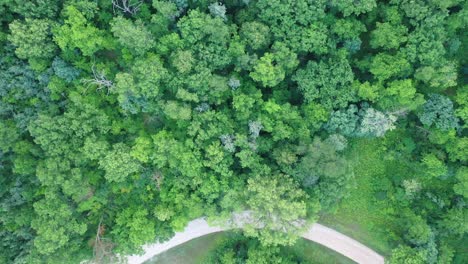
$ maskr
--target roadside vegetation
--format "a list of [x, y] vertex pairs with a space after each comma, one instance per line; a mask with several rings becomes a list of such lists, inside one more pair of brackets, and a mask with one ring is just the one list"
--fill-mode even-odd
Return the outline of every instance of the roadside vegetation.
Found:
[[300, 239], [292, 246], [285, 246], [279, 248], [261, 247], [258, 240], [254, 239], [249, 239], [236, 232], [222, 232], [208, 235], [192, 240], [163, 253], [144, 263], [147, 264], [163, 264], [168, 263], [189, 264], [224, 263], [261, 263], [265, 260], [273, 261], [278, 260], [285, 264], [288, 258], [303, 263], [326, 264], [352, 264], [354, 262], [339, 254], [327, 248], [313, 242], [304, 239]]
[[249, 210], [255, 220], [238, 239], [247, 249], [269, 248], [280, 258], [286, 258], [284, 248], [292, 246], [311, 222], [320, 221], [339, 230], [382, 253], [391, 264], [426, 264], [467, 263], [468, 199], [468, 87], [467, 82], [468, 2], [463, 0], [228, 0], [2, 0], [0, 7], [0, 263], [72, 263], [114, 261], [116, 256], [140, 253], [144, 244], [167, 240], [194, 218], [204, 217], [226, 220], [235, 213]]

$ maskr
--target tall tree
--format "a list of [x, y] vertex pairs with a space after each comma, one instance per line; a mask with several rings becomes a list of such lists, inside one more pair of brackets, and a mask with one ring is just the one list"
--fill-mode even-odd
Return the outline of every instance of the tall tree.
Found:
[[246, 192], [246, 204], [252, 212], [253, 222], [246, 229], [246, 235], [258, 237], [264, 245], [292, 244], [302, 230], [307, 226], [305, 220], [307, 207], [305, 200], [307, 196], [304, 191], [297, 188], [297, 184], [287, 175], [278, 174], [273, 176], [256, 176], [249, 179]]

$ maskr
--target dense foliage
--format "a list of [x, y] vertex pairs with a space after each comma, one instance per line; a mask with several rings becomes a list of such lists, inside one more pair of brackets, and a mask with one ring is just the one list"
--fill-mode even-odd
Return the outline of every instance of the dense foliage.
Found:
[[[245, 253], [257, 263], [263, 258], [289, 259], [276, 247], [291, 243], [308, 224], [335, 210], [357, 188], [361, 178], [371, 179], [372, 192], [365, 208], [379, 208], [379, 226], [394, 249], [385, 253], [392, 263], [466, 263], [468, 258], [460, 245], [467, 243], [468, 221], [468, 87], [467, 82], [468, 2], [461, 0], [330, 0], [227, 0], [220, 3], [210, 0], [30, 0], [1, 0], [0, 5], [0, 188], [0, 263], [80, 263], [83, 259], [102, 261], [115, 255], [141, 252], [142, 244], [168, 239], [192, 219], [203, 216], [225, 220], [234, 212], [249, 210], [264, 229], [247, 228], [246, 235], [259, 238]], [[361, 166], [372, 159], [368, 169]], [[375, 151], [363, 151], [373, 146]]]
[[206, 259], [205, 263], [233, 264], [237, 263], [256, 264], [283, 264], [281, 263], [289, 264], [306, 263], [301, 257], [295, 254], [286, 247], [282, 246], [266, 246], [255, 239], [249, 239], [235, 233], [224, 238], [220, 245], [216, 247]]

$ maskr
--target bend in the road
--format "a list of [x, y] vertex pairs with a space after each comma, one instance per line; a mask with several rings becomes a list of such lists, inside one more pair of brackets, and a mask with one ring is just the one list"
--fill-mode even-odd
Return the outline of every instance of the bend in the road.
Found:
[[[303, 234], [302, 237], [308, 240], [315, 242], [331, 249], [341, 254], [358, 263], [367, 264], [384, 264], [384, 258], [376, 252], [355, 240], [332, 229], [316, 223], [311, 226], [308, 231]], [[217, 227], [209, 226], [207, 222], [203, 217], [192, 221], [185, 227], [184, 231], [175, 233], [175, 236], [168, 241], [161, 243], [156, 243], [143, 246], [144, 254], [140, 256], [136, 255], [128, 256], [127, 260], [129, 264], [140, 264], [161, 253], [171, 248], [205, 235], [230, 229], [231, 228]]]

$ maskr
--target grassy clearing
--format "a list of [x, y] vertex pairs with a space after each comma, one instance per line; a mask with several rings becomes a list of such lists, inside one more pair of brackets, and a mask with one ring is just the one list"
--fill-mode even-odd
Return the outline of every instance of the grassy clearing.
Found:
[[300, 239], [296, 244], [287, 250], [293, 254], [291, 255], [296, 255], [306, 263], [323, 264], [351, 264], [355, 263], [355, 262], [334, 251], [316, 243], [304, 239]]
[[384, 233], [381, 228], [386, 224], [384, 219], [387, 208], [384, 203], [378, 202], [378, 196], [374, 190], [374, 185], [381, 182], [386, 173], [386, 168], [383, 156], [383, 147], [378, 140], [359, 140], [354, 143], [352, 149], [348, 154], [350, 159], [356, 164], [355, 171], [356, 184], [350, 192], [348, 197], [343, 200], [335, 212], [323, 215], [318, 221], [341, 232], [359, 241], [385, 256], [389, 256], [392, 246], [389, 242], [388, 234]]
[[160, 254], [144, 264], [169, 264], [167, 263], [176, 264], [199, 264], [204, 263], [203, 260], [208, 256], [210, 252], [218, 246], [223, 240], [227, 236], [223, 231], [218, 233], [211, 234], [198, 238], [194, 239]]

